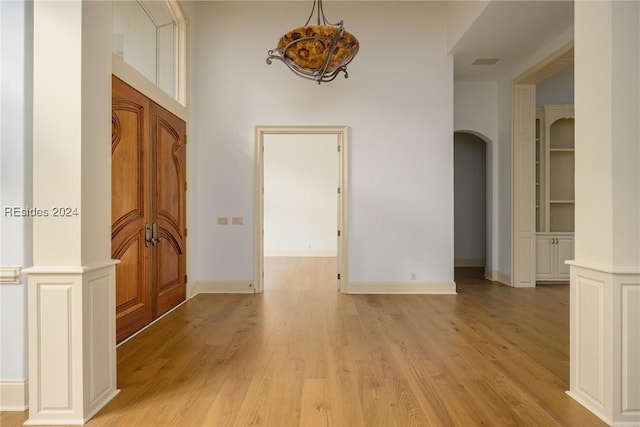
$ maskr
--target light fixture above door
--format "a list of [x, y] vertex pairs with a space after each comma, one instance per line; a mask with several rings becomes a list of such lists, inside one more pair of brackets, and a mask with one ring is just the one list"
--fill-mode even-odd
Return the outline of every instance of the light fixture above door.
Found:
[[[267, 64], [271, 64], [273, 60], [281, 61], [298, 76], [318, 82], [318, 84], [334, 80], [341, 71], [347, 79], [347, 66], [359, 51], [359, 42], [355, 36], [345, 30], [342, 21], [335, 24], [329, 23], [324, 14], [322, 0], [314, 0], [311, 12], [304, 26], [296, 28], [286, 33], [279, 41], [277, 47], [268, 51]], [[316, 14], [316, 25], [308, 25]]]

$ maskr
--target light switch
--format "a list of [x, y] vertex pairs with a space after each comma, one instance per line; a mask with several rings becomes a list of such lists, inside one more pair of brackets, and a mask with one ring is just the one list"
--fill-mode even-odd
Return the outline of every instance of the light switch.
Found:
[[217, 224], [220, 225], [227, 225], [228, 223], [228, 218], [226, 217], [218, 217], [217, 220]]
[[232, 220], [232, 225], [242, 225], [243, 223], [243, 217], [233, 217]]

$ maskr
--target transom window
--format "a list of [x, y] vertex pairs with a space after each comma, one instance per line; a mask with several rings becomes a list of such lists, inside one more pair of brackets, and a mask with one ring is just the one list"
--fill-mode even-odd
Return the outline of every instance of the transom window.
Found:
[[165, 92], [184, 105], [184, 59], [186, 21], [178, 5], [176, 0], [138, 0], [134, 1], [113, 1], [113, 49], [114, 53]]

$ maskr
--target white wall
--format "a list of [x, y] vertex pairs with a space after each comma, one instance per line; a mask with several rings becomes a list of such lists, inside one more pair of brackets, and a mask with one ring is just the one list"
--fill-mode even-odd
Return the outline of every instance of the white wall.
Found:
[[[32, 262], [31, 219], [7, 216], [4, 211], [5, 207], [31, 207], [31, 113], [32, 54], [31, 41], [33, 14], [31, 2], [10, 2], [0, 2], [1, 75], [0, 80], [1, 105], [0, 116], [0, 147], [1, 175], [0, 198], [2, 209], [0, 216], [0, 266], [13, 266], [30, 267]], [[27, 376], [26, 281], [23, 274], [22, 283], [0, 285], [0, 381], [25, 380]]]
[[337, 256], [337, 220], [338, 208], [337, 199], [338, 165], [337, 138], [335, 134], [265, 134], [264, 139], [264, 256]]
[[[449, 282], [453, 280], [453, 82], [452, 58], [446, 54], [446, 11], [443, 3], [421, 2], [337, 2], [324, 5], [329, 19], [344, 19], [347, 29], [360, 39], [360, 53], [349, 67], [349, 77], [320, 85], [296, 77], [280, 63], [265, 64], [267, 51], [274, 47], [284, 31], [303, 24], [309, 14], [309, 4], [301, 2], [203, 2], [196, 4], [198, 24], [195, 33], [197, 46], [191, 57], [196, 76], [195, 122], [198, 150], [196, 160], [198, 212], [196, 241], [194, 274], [197, 280], [250, 280], [253, 276], [253, 249], [254, 131], [256, 125], [349, 125], [350, 129], [349, 280], [357, 282], [405, 282], [414, 271], [419, 282]], [[214, 225], [217, 216], [241, 216], [246, 219], [244, 227], [224, 227]]]
[[570, 65], [546, 79], [540, 82], [536, 86], [536, 106], [552, 105], [574, 104], [574, 66]]
[[457, 131], [472, 131], [481, 135], [486, 139], [490, 141], [497, 141], [498, 137], [498, 84], [494, 82], [480, 81], [482, 82], [462, 81], [456, 81], [454, 88], [455, 99], [454, 106], [454, 129]]

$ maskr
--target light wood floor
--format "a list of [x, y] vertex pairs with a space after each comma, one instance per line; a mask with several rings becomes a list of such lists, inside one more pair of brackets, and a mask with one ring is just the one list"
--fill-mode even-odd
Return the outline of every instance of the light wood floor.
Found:
[[[118, 348], [118, 385], [122, 392], [89, 422], [88, 426], [533, 426], [602, 426], [602, 422], [566, 395], [569, 380], [568, 347], [568, 285], [550, 285], [529, 289], [515, 289], [478, 278], [479, 269], [463, 269], [457, 273], [458, 295], [426, 296], [386, 295], [344, 295], [336, 292], [334, 259], [290, 259], [285, 262], [269, 260], [264, 295], [198, 295], [147, 330]], [[22, 425], [27, 413], [3, 413], [0, 419], [3, 427]]]

